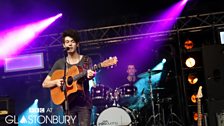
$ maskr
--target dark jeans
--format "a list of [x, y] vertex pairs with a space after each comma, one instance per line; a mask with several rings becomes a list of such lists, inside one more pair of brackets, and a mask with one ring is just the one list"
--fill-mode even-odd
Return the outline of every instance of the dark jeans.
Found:
[[71, 122], [72, 124], [68, 126], [90, 126], [90, 124], [91, 110], [92, 109], [86, 106], [82, 107], [76, 106], [71, 110], [70, 109], [70, 113], [73, 117], [76, 116], [75, 122]]

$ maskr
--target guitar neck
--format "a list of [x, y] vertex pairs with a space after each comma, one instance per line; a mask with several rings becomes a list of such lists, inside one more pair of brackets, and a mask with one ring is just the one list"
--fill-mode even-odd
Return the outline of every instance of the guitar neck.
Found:
[[[75, 76], [74, 76], [73, 80], [74, 78], [74, 81], [76, 81], [82, 78], [87, 75], [87, 70], [84, 70], [84, 71]], [[100, 63], [96, 65], [94, 65], [94, 66], [89, 69], [94, 71], [97, 70], [98, 70], [102, 68]]]
[[197, 120], [198, 126], [202, 126], [202, 119], [201, 114], [202, 116], [201, 111], [201, 99], [199, 98], [197, 98], [197, 106], [198, 118], [198, 122]]

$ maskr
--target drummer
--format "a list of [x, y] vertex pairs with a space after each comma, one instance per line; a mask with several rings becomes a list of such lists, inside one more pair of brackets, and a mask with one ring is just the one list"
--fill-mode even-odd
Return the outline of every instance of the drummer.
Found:
[[149, 79], [148, 77], [141, 77], [138, 81], [137, 78], [136, 74], [137, 70], [134, 64], [129, 64], [127, 67], [127, 71], [128, 75], [127, 77], [128, 83], [136, 87], [137, 87], [137, 95], [139, 95], [139, 96], [143, 94], [143, 93], [147, 93], [148, 92], [150, 88], [148, 83]]
[[[131, 96], [126, 98], [127, 99], [121, 99], [120, 103], [124, 105], [125, 103], [125, 106], [130, 106], [134, 105], [133, 109], [137, 107], [141, 106], [143, 105], [135, 105], [138, 103], [142, 104], [143, 103], [138, 101], [138, 100], [141, 96], [142, 95], [141, 93], [143, 89], [140, 86], [138, 90], [138, 87], [139, 83], [142, 83], [142, 81], [137, 80], [137, 74], [136, 76], [137, 70], [134, 64], [130, 64], [128, 65], [127, 66], [127, 71], [126, 69], [127, 75], [126, 80], [126, 84], [125, 84], [120, 87], [124, 87], [125, 88], [122, 88], [126, 90], [126, 92], [124, 93], [131, 94]], [[128, 90], [129, 92], [127, 92], [127, 88], [128, 88]], [[138, 82], [137, 86], [136, 83], [136, 82]]]
[[134, 97], [133, 96], [131, 101], [130, 99], [131, 105], [129, 107], [129, 108], [134, 109], [140, 109], [145, 106], [145, 105], [148, 101], [146, 100], [149, 100], [148, 96], [150, 89], [150, 87], [148, 83], [149, 79], [148, 77], [144, 77], [139, 79], [138, 81], [137, 78], [136, 74], [137, 70], [135, 66], [136, 65], [130, 64], [129, 64], [127, 68], [127, 72], [128, 74], [127, 79], [129, 83], [130, 84], [136, 87], [137, 89], [136, 95]]
[[136, 87], [137, 87], [137, 93], [135, 93], [139, 96], [140, 96], [144, 93], [148, 93], [146, 92], [149, 91], [150, 88], [148, 83], [149, 79], [147, 78], [142, 78], [138, 80], [137, 81], [137, 77], [136, 74], [137, 70], [134, 64], [129, 64], [127, 67], [127, 72], [128, 76], [127, 77], [128, 83]]
[[127, 68], [127, 72], [128, 74], [127, 79], [130, 85], [131, 83], [133, 85], [136, 81], [137, 80], [136, 77], [135, 73], [137, 72], [136, 67], [135, 69], [135, 65], [131, 64], [129, 64]]

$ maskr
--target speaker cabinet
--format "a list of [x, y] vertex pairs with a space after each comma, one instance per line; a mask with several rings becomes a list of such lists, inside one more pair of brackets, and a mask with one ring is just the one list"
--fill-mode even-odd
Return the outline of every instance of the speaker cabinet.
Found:
[[224, 99], [224, 61], [224, 46], [222, 45], [212, 45], [208, 46], [204, 46], [202, 50], [203, 54], [203, 59], [205, 76], [207, 87], [208, 98], [214, 100], [220, 100]]
[[223, 117], [222, 116], [222, 115], [224, 111], [224, 45], [210, 45], [208, 46], [203, 46], [202, 50], [203, 58], [204, 72], [206, 85], [207, 87], [208, 107], [209, 111], [208, 109], [209, 122], [210, 126], [217, 126], [221, 121]]

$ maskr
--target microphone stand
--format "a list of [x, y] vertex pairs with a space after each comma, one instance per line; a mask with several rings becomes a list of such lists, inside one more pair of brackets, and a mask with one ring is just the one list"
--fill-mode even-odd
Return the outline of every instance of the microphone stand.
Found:
[[63, 82], [62, 90], [63, 90], [65, 98], [64, 107], [65, 111], [64, 109], [65, 113], [65, 115], [68, 115], [69, 113], [69, 108], [68, 105], [69, 107], [68, 102], [67, 92], [66, 83], [66, 72], [67, 74], [66, 69], [67, 71], [66, 66], [67, 66], [66, 63], [67, 65], [66, 57], [68, 56], [67, 51], [67, 49], [65, 49], [64, 52], [64, 61], [65, 61], [64, 65], [64, 69]]

